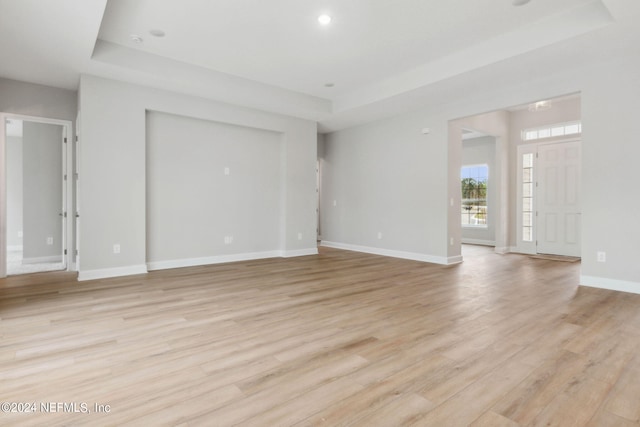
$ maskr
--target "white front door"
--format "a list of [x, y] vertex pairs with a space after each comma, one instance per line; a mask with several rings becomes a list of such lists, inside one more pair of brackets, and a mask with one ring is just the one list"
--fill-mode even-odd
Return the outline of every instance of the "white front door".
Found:
[[581, 168], [580, 141], [569, 142], [542, 145], [538, 146], [537, 170], [537, 223], [538, 227], [537, 238], [537, 253], [550, 254], [580, 257], [581, 235], [581, 207], [580, 194]]

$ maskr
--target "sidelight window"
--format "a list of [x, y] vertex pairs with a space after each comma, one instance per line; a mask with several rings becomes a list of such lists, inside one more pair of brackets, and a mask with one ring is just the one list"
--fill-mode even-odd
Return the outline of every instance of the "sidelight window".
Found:
[[534, 214], [533, 209], [533, 193], [534, 189], [533, 174], [533, 153], [527, 153], [522, 155], [521, 183], [522, 187], [521, 207], [522, 217], [522, 240], [526, 242], [531, 242], [533, 239], [533, 218]]

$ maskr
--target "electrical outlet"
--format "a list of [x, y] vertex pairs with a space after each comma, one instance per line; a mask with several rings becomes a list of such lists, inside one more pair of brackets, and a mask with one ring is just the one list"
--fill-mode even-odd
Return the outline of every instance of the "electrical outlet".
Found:
[[452, 236], [450, 239], [450, 245], [453, 246], [454, 244], [454, 239]]
[[606, 252], [602, 251], [598, 251], [597, 254], [597, 261], [600, 262], [606, 262]]
[[299, 232], [297, 235], [298, 240], [302, 240], [302, 233]]
[[337, 205], [337, 200], [333, 200], [333, 201], [332, 203], [335, 208]]
[[230, 169], [229, 167], [225, 167], [224, 170], [224, 175], [228, 176], [229, 174], [230, 176]]
[[115, 254], [119, 254], [121, 250], [120, 244], [114, 244], [113, 247], [113, 253]]
[[53, 237], [47, 237], [46, 241], [47, 245], [53, 245]]
[[377, 234], [377, 238], [380, 239], [382, 239], [382, 232], [378, 232]]

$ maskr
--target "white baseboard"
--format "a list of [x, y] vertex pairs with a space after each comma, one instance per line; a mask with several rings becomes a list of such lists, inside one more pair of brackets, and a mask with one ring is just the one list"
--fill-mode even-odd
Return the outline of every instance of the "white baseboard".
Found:
[[495, 246], [495, 241], [476, 239], [462, 238], [461, 241], [464, 244], [480, 245], [487, 246]]
[[134, 265], [132, 266], [102, 269], [80, 271], [78, 274], [78, 281], [92, 280], [105, 278], [116, 277], [131, 275], [143, 274], [147, 273], [147, 265]]
[[591, 276], [580, 275], [580, 285], [583, 286], [592, 287], [611, 290], [630, 293], [640, 294], [640, 282], [635, 282]]
[[58, 263], [62, 262], [62, 256], [60, 255], [55, 255], [53, 256], [40, 257], [24, 258], [22, 260], [22, 264], [29, 264], [50, 263]]
[[197, 266], [216, 264], [260, 259], [280, 257], [281, 253], [280, 251], [268, 251], [264, 252], [247, 253], [224, 255], [183, 259], [147, 262], [147, 267], [149, 271]]
[[447, 257], [447, 260], [446, 265], [450, 265], [457, 264], [463, 262], [463, 256], [461, 255], [457, 255], [459, 256]]
[[7, 247], [7, 251], [23, 251], [23, 245], [8, 245]]
[[462, 262], [462, 256], [448, 257], [441, 257], [417, 253], [393, 250], [349, 244], [327, 241], [321, 241], [320, 245], [333, 248], [353, 251], [398, 258], [447, 265]]
[[317, 255], [318, 252], [317, 247], [307, 249], [286, 251], [280, 251], [280, 250], [260, 252], [225, 255], [184, 259], [161, 261], [156, 261], [147, 263], [147, 267], [149, 271], [177, 268], [197, 266], [217, 264], [270, 258], [285, 257], [285, 258], [312, 255]]
[[315, 255], [318, 253], [317, 248], [308, 248], [310, 249], [287, 251], [271, 251], [252, 253], [247, 253], [205, 257], [186, 259], [150, 262], [145, 265], [141, 265], [106, 269], [80, 271], [78, 275], [78, 280], [80, 281], [123, 276], [141, 274], [147, 273], [149, 271], [178, 268], [234, 262], [271, 258], [284, 257], [293, 257], [311, 255]]
[[282, 251], [281, 252], [280, 256], [285, 258], [302, 256], [317, 255], [318, 251], [317, 247], [313, 247], [315, 248], [302, 249], [298, 250]]

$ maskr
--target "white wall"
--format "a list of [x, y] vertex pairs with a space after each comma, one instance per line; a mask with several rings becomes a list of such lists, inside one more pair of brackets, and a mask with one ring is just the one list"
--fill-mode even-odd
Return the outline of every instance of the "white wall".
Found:
[[320, 200], [322, 196], [323, 189], [322, 188], [322, 179], [324, 167], [325, 149], [325, 134], [317, 134], [317, 150], [318, 170], [317, 187], [318, 191], [317, 198], [317, 207], [318, 211], [317, 226], [317, 239], [320, 240], [322, 239], [322, 217], [323, 213], [322, 210], [322, 206]]
[[[640, 115], [640, 68], [634, 64], [617, 64], [610, 67], [602, 66], [593, 70], [589, 76], [593, 84], [585, 87], [582, 93], [582, 118], [583, 124], [582, 147], [582, 227], [583, 231], [582, 258], [582, 284], [600, 286], [640, 293], [640, 228], [638, 224], [638, 214], [640, 207], [637, 184], [637, 161], [640, 157], [640, 137], [637, 126]], [[596, 259], [596, 251], [607, 252], [606, 263], [599, 263]]]
[[22, 137], [15, 136], [6, 138], [6, 155], [7, 156], [6, 169], [7, 204], [7, 247], [15, 249], [22, 249], [23, 243], [23, 238], [21, 234], [23, 230], [23, 156]]
[[147, 261], [153, 267], [174, 266], [200, 262], [193, 259], [243, 254], [258, 256], [273, 256], [280, 248], [282, 204], [283, 191], [281, 179], [283, 139], [280, 133], [160, 113], [150, 112], [147, 117]]
[[[79, 198], [80, 206], [80, 279], [138, 273], [146, 271], [146, 148], [146, 111], [160, 112], [198, 119], [280, 133], [283, 146], [280, 171], [282, 190], [282, 207], [280, 213], [280, 253], [286, 256], [316, 253], [315, 226], [315, 171], [317, 152], [315, 123], [174, 93], [131, 85], [85, 75], [81, 77], [80, 90], [81, 119], [80, 128], [80, 166]], [[113, 254], [113, 244], [120, 244], [120, 254]], [[240, 221], [230, 227], [236, 229], [243, 227]]]
[[324, 245], [444, 263], [448, 262], [446, 248], [442, 243], [446, 241], [447, 227], [446, 216], [439, 215], [433, 208], [445, 206], [447, 189], [443, 184], [443, 162], [434, 159], [446, 159], [447, 146], [437, 142], [439, 138], [445, 138], [446, 121], [440, 129], [432, 128], [431, 134], [425, 135], [420, 132], [425, 123], [429, 123], [420, 112], [325, 135], [322, 187], [321, 216], [322, 239]]
[[[633, 178], [640, 153], [639, 137], [635, 124], [640, 113], [640, 62], [634, 57], [567, 70], [551, 75], [531, 75], [514, 85], [488, 88], [480, 87], [462, 99], [452, 99], [450, 103], [326, 135], [326, 168], [323, 180], [323, 238], [354, 247], [361, 246], [416, 254], [425, 258], [451, 260], [455, 255], [459, 230], [459, 174], [461, 149], [449, 141], [448, 124], [453, 119], [582, 91], [583, 145], [583, 208], [582, 283], [640, 292], [640, 269], [637, 262], [640, 257], [640, 231], [636, 216], [640, 209], [640, 198], [636, 197]], [[607, 251], [607, 263], [596, 263], [597, 250]], [[384, 225], [388, 226], [383, 240], [375, 240], [375, 234]], [[432, 129], [427, 137], [419, 133], [424, 126]], [[333, 200], [339, 201], [336, 207], [330, 206]]]
[[[62, 126], [23, 121], [23, 230], [24, 234], [23, 245], [23, 262], [60, 262], [62, 257], [62, 218], [58, 215], [62, 210]], [[48, 237], [52, 239], [51, 245], [47, 241]]]
[[0, 112], [56, 119], [75, 121], [77, 110], [77, 92], [73, 91], [35, 84], [0, 78]]
[[318, 159], [320, 159], [324, 158], [325, 148], [324, 150], [325, 144], [325, 135], [323, 134], [318, 134], [317, 137], [317, 153]]
[[487, 185], [487, 227], [462, 227], [462, 242], [480, 244], [495, 245], [495, 224], [496, 216], [493, 214], [497, 207], [496, 203], [496, 185], [494, 185], [495, 161], [495, 155], [496, 141], [494, 137], [480, 137], [462, 141], [462, 166], [487, 165], [489, 170], [489, 175]]

